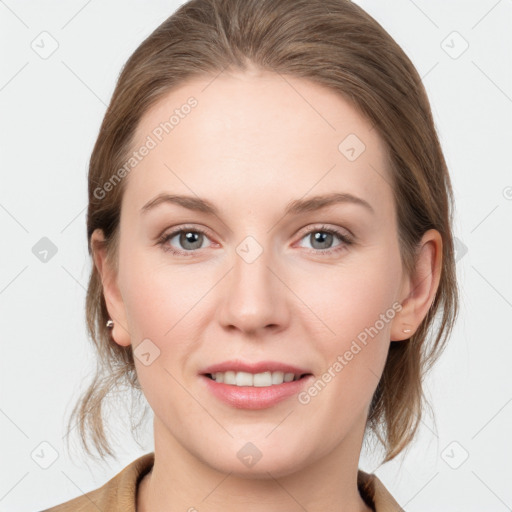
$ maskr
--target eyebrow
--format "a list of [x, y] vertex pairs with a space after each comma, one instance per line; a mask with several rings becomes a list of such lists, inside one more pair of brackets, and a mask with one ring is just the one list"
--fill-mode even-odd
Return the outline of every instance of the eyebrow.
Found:
[[[314, 211], [336, 204], [341, 204], [346, 203], [359, 205], [363, 207], [373, 214], [375, 213], [374, 209], [368, 202], [361, 198], [349, 193], [329, 193], [331, 194], [318, 195], [308, 199], [302, 199], [294, 200], [288, 203], [285, 209], [285, 215], [292, 214], [299, 214]], [[141, 215], [149, 211], [162, 204], [175, 204], [190, 210], [204, 213], [216, 216], [219, 216], [219, 210], [208, 200], [197, 197], [164, 193], [161, 193], [146, 203], [141, 209]]]

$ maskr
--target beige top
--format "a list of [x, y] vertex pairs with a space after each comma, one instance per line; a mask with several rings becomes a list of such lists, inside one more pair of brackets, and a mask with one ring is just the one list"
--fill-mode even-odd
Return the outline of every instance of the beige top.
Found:
[[[137, 487], [143, 476], [152, 469], [154, 461], [154, 452], [150, 452], [133, 461], [110, 480], [101, 487], [66, 502], [47, 509], [42, 512], [98, 512], [98, 510], [105, 512], [136, 512]], [[368, 474], [360, 470], [358, 474], [358, 487], [361, 495], [365, 502], [377, 512], [404, 512], [377, 477], [373, 474]]]

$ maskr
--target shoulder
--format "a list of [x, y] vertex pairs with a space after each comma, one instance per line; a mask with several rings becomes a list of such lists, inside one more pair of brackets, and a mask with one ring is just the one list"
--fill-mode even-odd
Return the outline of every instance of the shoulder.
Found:
[[396, 501], [376, 475], [367, 473], [359, 469], [358, 474], [358, 485], [359, 491], [364, 501], [377, 512], [405, 512], [404, 510]]
[[98, 512], [98, 510], [107, 510], [110, 512], [135, 512], [136, 496], [138, 483], [143, 476], [152, 468], [154, 460], [154, 452], [150, 452], [135, 460], [123, 469], [101, 487], [84, 494], [68, 501], [45, 510], [42, 512]]

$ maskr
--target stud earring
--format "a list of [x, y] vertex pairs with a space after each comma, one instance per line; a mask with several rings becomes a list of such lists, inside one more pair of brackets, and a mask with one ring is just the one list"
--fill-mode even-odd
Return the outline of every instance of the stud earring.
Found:
[[114, 323], [110, 318], [106, 323], [106, 327], [110, 329], [113, 328], [114, 324]]
[[403, 332], [406, 333], [410, 333], [411, 331], [411, 329], [403, 329]]

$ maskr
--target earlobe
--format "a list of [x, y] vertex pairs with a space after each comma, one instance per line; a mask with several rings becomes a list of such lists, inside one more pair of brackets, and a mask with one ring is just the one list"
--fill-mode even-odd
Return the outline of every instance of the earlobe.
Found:
[[419, 244], [413, 275], [407, 277], [404, 289], [404, 297], [401, 303], [403, 308], [395, 318], [391, 330], [391, 341], [401, 341], [409, 339], [422, 322], [435, 299], [440, 280], [442, 265], [442, 238], [438, 230], [430, 229], [423, 236]]
[[117, 277], [117, 273], [107, 255], [107, 251], [103, 230], [97, 229], [91, 234], [91, 250], [93, 257], [94, 264], [102, 282], [103, 294], [110, 319], [114, 322], [110, 330], [112, 339], [118, 344], [122, 346], [129, 346], [131, 342], [130, 336], [127, 327], [126, 314], [123, 300], [118, 286]]
[[411, 325], [404, 322], [400, 319], [402, 317], [395, 317], [395, 319], [391, 329], [390, 337], [390, 341], [403, 341], [407, 340], [413, 336], [416, 326]]

